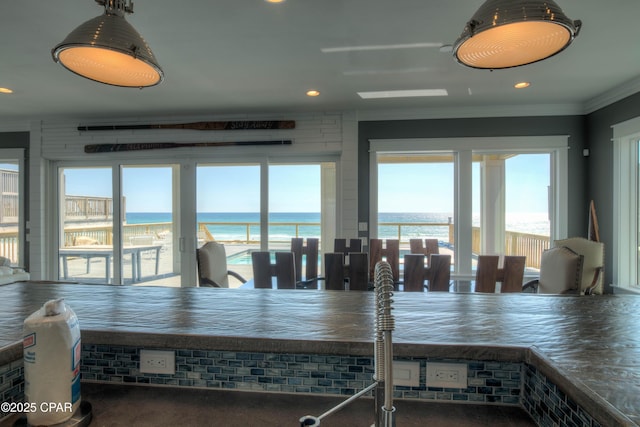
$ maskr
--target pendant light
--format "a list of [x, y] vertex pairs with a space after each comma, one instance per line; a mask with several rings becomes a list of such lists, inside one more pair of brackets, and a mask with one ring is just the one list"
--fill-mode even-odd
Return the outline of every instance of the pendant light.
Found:
[[132, 0], [94, 0], [99, 4], [104, 6], [104, 14], [85, 22], [75, 29], [59, 44], [52, 49], [53, 59], [72, 72], [88, 79], [115, 86], [140, 88], [157, 85], [163, 80], [164, 74], [150, 48], [138, 32], [125, 19], [125, 14], [134, 12]]
[[469, 67], [484, 69], [498, 69], [515, 67], [532, 63], [548, 58], [564, 50], [578, 34], [582, 24], [579, 20], [571, 21], [553, 0], [487, 0], [477, 11], [466, 25], [461, 35], [454, 45], [453, 52], [457, 61]]

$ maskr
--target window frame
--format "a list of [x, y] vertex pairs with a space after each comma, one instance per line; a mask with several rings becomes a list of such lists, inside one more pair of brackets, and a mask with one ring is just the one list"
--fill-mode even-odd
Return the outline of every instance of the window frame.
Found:
[[19, 148], [2, 148], [0, 151], [0, 161], [15, 162], [18, 164], [18, 225], [18, 235], [17, 266], [21, 267], [28, 268], [26, 256], [27, 250], [26, 246], [27, 244], [28, 226], [25, 215], [26, 211], [25, 206], [25, 193], [26, 187], [25, 182], [26, 178], [25, 163], [25, 149]]
[[[612, 126], [613, 132], [613, 202], [614, 206], [613, 215], [613, 262], [614, 266], [613, 275], [613, 283], [616, 287], [640, 292], [640, 286], [638, 282], [638, 259], [640, 255], [638, 251], [638, 217], [640, 213], [638, 199], [640, 197], [638, 179], [640, 172], [639, 162], [640, 126], [640, 116]], [[629, 197], [630, 193], [636, 197]]]
[[446, 152], [454, 154], [454, 234], [459, 237], [456, 242], [456, 261], [452, 277], [465, 279], [473, 277], [472, 266], [472, 245], [471, 238], [467, 239], [463, 236], [471, 236], [472, 224], [472, 172], [473, 154], [482, 152], [537, 153], [549, 153], [551, 157], [550, 174], [550, 191], [549, 200], [551, 220], [550, 240], [566, 238], [568, 231], [568, 135], [552, 135], [550, 136], [536, 136], [445, 138], [373, 139], [370, 140], [370, 207], [369, 222], [370, 238], [376, 238], [378, 226], [378, 192], [377, 159], [379, 154], [392, 153]]

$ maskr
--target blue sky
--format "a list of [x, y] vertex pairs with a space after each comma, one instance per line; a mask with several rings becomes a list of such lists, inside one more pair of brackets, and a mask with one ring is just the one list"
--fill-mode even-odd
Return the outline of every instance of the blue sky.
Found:
[[[382, 164], [379, 171], [379, 206], [381, 212], [453, 212], [453, 165], [449, 163], [405, 164]], [[259, 166], [225, 166], [207, 167], [198, 167], [197, 178], [197, 212], [259, 212]], [[549, 183], [549, 154], [531, 154], [515, 156], [506, 161], [507, 184], [506, 189], [507, 212], [545, 212], [547, 204], [547, 187]], [[270, 212], [320, 212], [320, 165], [271, 165], [270, 170]], [[126, 212], [171, 212], [171, 167], [125, 167], [123, 174], [123, 193], [126, 198]], [[111, 169], [107, 168], [65, 169], [67, 194], [111, 197]], [[474, 189], [474, 211], [479, 207], [479, 193]], [[479, 180], [478, 168], [474, 167], [474, 183]]]
[[[219, 166], [217, 167], [199, 167], [197, 174], [197, 212], [260, 212], [260, 171], [259, 166]], [[320, 165], [303, 166], [299, 165], [277, 166], [270, 166], [270, 210], [274, 212], [320, 212]], [[126, 208], [128, 212], [171, 212], [171, 192], [172, 180], [170, 167], [125, 167], [123, 171], [123, 194], [126, 198]], [[88, 195], [102, 197], [112, 197], [110, 168], [71, 168], [65, 170], [66, 182], [66, 193], [70, 195]]]
[[[453, 163], [403, 163], [401, 164], [380, 164], [378, 173], [379, 177], [379, 197], [378, 204], [380, 212], [453, 212], [454, 200], [454, 172]], [[549, 176], [549, 154], [528, 154], [515, 156], [506, 160], [505, 171], [507, 184], [505, 190], [506, 212], [547, 212]], [[474, 211], [479, 211], [480, 205], [479, 183], [480, 177], [478, 163], [474, 163], [472, 179], [474, 183], [473, 196]]]
[[[507, 212], [547, 212], [548, 200], [548, 188], [550, 184], [550, 155], [546, 154], [529, 154], [527, 155], [522, 155], [511, 158], [506, 161], [506, 169], [507, 181], [506, 194]], [[545, 209], [540, 209], [540, 207], [545, 207]]]

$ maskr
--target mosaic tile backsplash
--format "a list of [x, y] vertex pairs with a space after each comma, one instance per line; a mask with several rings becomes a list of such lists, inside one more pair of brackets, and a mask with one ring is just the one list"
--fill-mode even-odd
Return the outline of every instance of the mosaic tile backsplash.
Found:
[[[256, 391], [290, 393], [311, 393], [335, 395], [351, 395], [373, 383], [373, 357], [295, 354], [285, 354], [218, 351], [176, 350], [176, 375], [139, 373], [139, 349], [131, 347], [83, 344], [82, 377], [85, 381], [113, 382]], [[464, 362], [453, 360], [436, 360], [440, 362], [468, 363], [468, 387], [461, 389], [456, 388], [426, 387], [426, 359], [398, 359], [403, 360], [417, 360], [420, 364], [420, 387], [395, 387], [395, 397], [431, 400], [464, 401], [483, 403], [499, 403], [509, 405], [520, 405], [522, 364], [492, 362]]]
[[[5, 403], [20, 402], [24, 400], [24, 371], [22, 359], [0, 366], [0, 402]], [[8, 414], [0, 410], [0, 421]]]
[[[139, 347], [83, 344], [81, 372], [84, 381], [157, 385], [287, 393], [311, 393], [335, 395], [351, 395], [371, 384], [374, 370], [372, 357], [323, 355], [262, 353], [223, 351], [176, 350], [176, 371], [175, 375], [139, 373]], [[496, 404], [522, 406], [540, 426], [600, 426], [585, 410], [574, 403], [533, 367], [523, 363], [483, 361], [463, 361], [452, 359], [400, 358], [420, 363], [420, 387], [396, 386], [394, 397], [400, 399], [419, 399], [431, 401], [465, 402], [483, 404]], [[467, 363], [467, 389], [426, 387], [426, 362]], [[24, 373], [22, 360], [0, 367], [0, 390], [4, 402], [24, 400]], [[0, 414], [0, 419], [7, 414]]]
[[560, 427], [573, 426], [579, 426], [600, 427], [601, 425], [586, 412], [583, 408], [579, 406], [556, 386], [543, 375], [533, 366], [525, 364], [524, 377], [523, 407], [539, 426], [556, 426]]

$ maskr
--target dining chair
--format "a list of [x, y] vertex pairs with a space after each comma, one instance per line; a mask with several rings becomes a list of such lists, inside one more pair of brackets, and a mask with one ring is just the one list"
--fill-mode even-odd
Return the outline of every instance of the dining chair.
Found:
[[368, 254], [360, 252], [350, 254], [349, 263], [345, 263], [344, 253], [326, 253], [324, 257], [325, 263], [325, 289], [330, 290], [356, 290], [365, 291], [369, 289], [369, 271]]
[[407, 292], [423, 292], [425, 288], [425, 282], [427, 274], [425, 263], [425, 254], [406, 254], [404, 257], [404, 266], [403, 289]]
[[526, 266], [526, 256], [519, 256], [511, 255], [509, 256], [504, 256], [502, 269], [498, 269], [498, 279], [501, 283], [500, 292], [502, 293], [523, 292], [524, 273]]
[[523, 292], [524, 273], [526, 261], [526, 256], [503, 256], [503, 266], [499, 267], [500, 256], [496, 255], [478, 255], [477, 260], [475, 283], [475, 291], [483, 293], [496, 293], [496, 283], [500, 281], [500, 293]]
[[436, 291], [448, 292], [450, 287], [450, 281], [451, 255], [445, 254], [432, 254], [430, 257], [430, 264], [425, 267], [425, 262], [426, 256], [422, 254], [408, 254], [404, 256], [404, 279], [403, 283], [404, 291], [413, 292], [422, 292], [426, 289], [431, 292]]
[[450, 282], [451, 268], [451, 255], [446, 254], [431, 254], [428, 270], [428, 275], [427, 279], [428, 283], [428, 290], [433, 291], [448, 292], [451, 284]]
[[[298, 287], [313, 288], [317, 288], [319, 279], [318, 272], [319, 248], [319, 238], [306, 238], [306, 245], [303, 238], [291, 238], [291, 251], [294, 255], [295, 270], [296, 276], [296, 283]], [[303, 268], [303, 258], [305, 267], [304, 269], [305, 273], [304, 277], [302, 276]]]
[[426, 256], [425, 260], [429, 266], [431, 254], [439, 254], [439, 247], [438, 240], [434, 238], [419, 239], [413, 238], [415, 239], [410, 239], [410, 254], [422, 254]]
[[524, 292], [532, 292], [544, 294], [580, 294], [584, 258], [583, 256], [564, 246], [557, 246], [544, 251], [541, 256], [540, 274], [539, 278], [527, 282], [523, 287]]
[[375, 267], [377, 263], [384, 260], [390, 265], [394, 283], [398, 283], [400, 279], [399, 264], [399, 239], [370, 239], [369, 248], [369, 278], [375, 278]]
[[201, 247], [196, 250], [196, 254], [198, 271], [199, 286], [204, 287], [214, 287], [229, 288], [229, 276], [233, 277], [243, 283], [248, 281], [238, 273], [227, 268], [227, 262], [226, 251], [224, 245], [220, 243], [212, 241], [206, 243]]
[[475, 292], [488, 293], [495, 293], [496, 287], [496, 283], [498, 280], [498, 271], [499, 255], [479, 255], [477, 259], [475, 281]]
[[583, 268], [581, 277], [580, 294], [602, 294], [603, 292], [605, 257], [605, 246], [603, 242], [598, 242], [581, 237], [572, 237], [565, 239], [554, 241], [554, 246], [561, 246], [566, 247], [583, 256]]
[[252, 257], [252, 266], [254, 278], [253, 279], [255, 288], [264, 288], [273, 289], [272, 277], [276, 279], [276, 285], [278, 289], [296, 289], [296, 284], [295, 265], [293, 252], [275, 252], [275, 263], [271, 263], [271, 253], [267, 251], [256, 251], [251, 253]]
[[344, 239], [346, 238], [335, 238], [334, 241], [334, 253], [342, 253], [346, 256], [354, 251], [358, 253], [362, 252], [362, 240], [358, 238]]
[[422, 254], [428, 257], [432, 254], [439, 254], [439, 245], [438, 240], [434, 238], [421, 239], [417, 239], [413, 238], [415, 239], [410, 239], [410, 254]]

